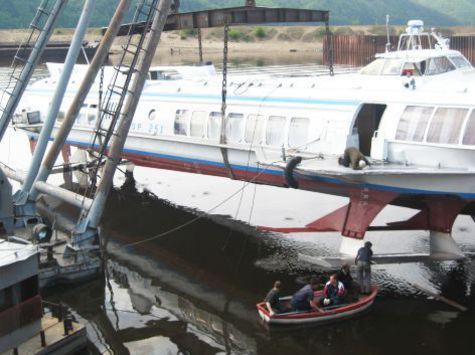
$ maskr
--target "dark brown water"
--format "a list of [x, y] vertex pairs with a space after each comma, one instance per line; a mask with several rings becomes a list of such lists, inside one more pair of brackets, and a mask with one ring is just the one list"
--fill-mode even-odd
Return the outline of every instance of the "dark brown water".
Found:
[[[93, 282], [72, 287], [60, 287], [47, 291], [46, 298], [54, 301], [61, 300], [73, 308], [77, 318], [87, 323], [91, 340], [101, 352], [107, 349], [120, 354], [361, 354], [473, 354], [470, 333], [475, 319], [473, 311], [461, 312], [426, 297], [410, 287], [407, 282], [422, 284], [437, 290], [472, 309], [475, 305], [474, 284], [475, 269], [470, 258], [462, 262], [435, 262], [380, 266], [375, 268], [374, 277], [381, 290], [373, 309], [367, 314], [353, 320], [320, 327], [267, 329], [261, 325], [254, 304], [262, 298], [275, 278], [282, 280], [288, 293], [294, 292], [309, 275], [316, 275], [323, 283], [328, 273], [299, 261], [297, 253], [304, 251], [327, 255], [334, 252], [331, 244], [318, 240], [318, 233], [304, 241], [260, 234], [244, 223], [222, 216], [205, 217], [178, 232], [129, 248], [120, 247], [128, 243], [146, 239], [193, 219], [199, 211], [177, 207], [127, 180], [110, 198], [104, 224], [109, 241], [110, 252], [105, 277]], [[472, 250], [473, 226], [464, 229], [465, 220], [457, 224], [457, 240], [466, 251]], [[208, 194], [222, 194], [218, 179], [214, 179], [215, 189]], [[394, 239], [387, 245], [400, 243]], [[374, 242], [379, 236], [371, 236]], [[422, 248], [426, 242], [419, 241]]]
[[[116, 188], [110, 198], [104, 219], [102, 235], [109, 240], [105, 275], [91, 282], [45, 290], [44, 298], [53, 301], [61, 301], [71, 307], [76, 318], [87, 325], [91, 353], [140, 354], [339, 354], [473, 354], [471, 334], [475, 321], [475, 268], [470, 257], [460, 262], [432, 262], [374, 266], [374, 279], [381, 291], [372, 310], [359, 318], [321, 327], [266, 329], [259, 321], [254, 304], [261, 300], [276, 279], [283, 280], [285, 294], [295, 292], [309, 276], [316, 275], [323, 283], [328, 276], [327, 272], [299, 260], [299, 253], [317, 256], [337, 254], [339, 237], [336, 233], [283, 236], [265, 234], [256, 231], [255, 225], [300, 226], [344, 204], [344, 199], [307, 192], [252, 185], [208, 216], [203, 213], [242, 187], [242, 183], [225, 179], [140, 168], [135, 168], [136, 181], [126, 180], [119, 174], [116, 179]], [[428, 250], [428, 238], [425, 232], [371, 232], [368, 236], [377, 252], [423, 252]], [[13, 166], [26, 167], [28, 160], [27, 138], [20, 132], [10, 131], [0, 148], [0, 159]], [[475, 226], [471, 218], [459, 217], [454, 228], [454, 237], [463, 250], [469, 254], [475, 252]], [[427, 297], [411, 287], [410, 283], [420, 284], [467, 306], [469, 311], [461, 312]], [[400, 208], [387, 208], [378, 219], [378, 223], [406, 218], [415, 212]], [[129, 243], [145, 240], [194, 219], [198, 215], [204, 215], [201, 219], [178, 231], [132, 247], [123, 247]]]

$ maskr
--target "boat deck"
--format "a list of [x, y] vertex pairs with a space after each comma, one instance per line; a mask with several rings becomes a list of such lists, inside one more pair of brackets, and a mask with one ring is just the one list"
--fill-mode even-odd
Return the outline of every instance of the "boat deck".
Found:
[[[345, 167], [338, 164], [338, 157], [327, 158], [319, 158], [304, 160], [294, 169], [298, 172], [304, 175], [308, 174], [313, 175], [348, 176], [389, 175], [387, 174], [396, 175], [471, 175], [475, 174], [475, 170], [466, 168], [426, 167], [390, 163], [374, 162], [371, 165], [359, 170], [355, 170], [349, 167]], [[287, 162], [280, 162], [271, 164], [261, 163], [263, 165], [270, 165], [285, 169]]]
[[[46, 346], [42, 346], [40, 333], [39, 334], [22, 343], [17, 349], [19, 354], [34, 354], [38, 355], [45, 354], [72, 354], [86, 347], [87, 340], [86, 329], [83, 325], [73, 322], [72, 323], [72, 328], [67, 336], [64, 333], [64, 327], [63, 322], [56, 318], [51, 316], [43, 316], [41, 323], [41, 329], [44, 333], [45, 337]], [[0, 355], [7, 355], [11, 354], [11, 350], [10, 350]]]

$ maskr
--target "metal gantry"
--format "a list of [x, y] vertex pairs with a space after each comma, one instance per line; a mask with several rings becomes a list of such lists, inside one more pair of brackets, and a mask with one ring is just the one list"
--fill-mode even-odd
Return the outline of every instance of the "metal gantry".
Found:
[[[152, 0], [149, 5], [149, 9], [146, 13], [147, 20], [150, 24], [150, 31], [148, 35], [142, 33], [134, 55], [133, 65], [129, 66], [127, 76], [132, 75], [130, 79], [123, 84], [121, 96], [124, 100], [123, 107], [115, 109], [114, 116], [118, 116], [117, 127], [114, 131], [110, 146], [107, 150], [107, 156], [101, 179], [95, 194], [91, 208], [88, 212], [82, 214], [72, 237], [71, 248], [80, 248], [91, 243], [97, 236], [99, 224], [103, 214], [107, 197], [112, 187], [114, 174], [121, 159], [127, 137], [145, 82], [148, 77], [149, 70], [171, 7], [172, 0]], [[109, 87], [110, 92], [114, 92], [115, 87]]]
[[[12, 72], [7, 86], [0, 98], [0, 141], [1, 141], [16, 109], [39, 61], [54, 30], [56, 21], [60, 14], [67, 0], [58, 0], [54, 1], [48, 0], [43, 0], [39, 6], [35, 15], [29, 27], [30, 32], [26, 41], [20, 45], [12, 63]], [[34, 43], [28, 58], [26, 55], [30, 46]]]
[[[33, 19], [29, 27], [29, 33], [27, 39], [22, 43], [18, 49], [11, 65], [12, 71], [6, 87], [0, 97], [0, 141], [1, 141], [12, 119], [12, 117], [26, 89], [36, 67], [53, 32], [57, 18], [58, 18], [65, 4], [66, 0], [59, 0], [53, 1], [47, 0], [43, 0], [39, 6]], [[14, 234], [14, 220], [15, 216], [12, 195], [12, 187], [7, 178], [4, 171], [0, 167], [0, 221], [9, 236]], [[30, 54], [26, 55], [30, 47], [32, 47]]]
[[54, 94], [41, 130], [25, 180], [22, 185], [20, 190], [15, 196], [15, 204], [20, 215], [31, 215], [37, 212], [34, 207], [35, 201], [29, 198], [29, 193], [37, 176], [54, 126], [68, 85], [75, 65], [81, 50], [82, 42], [85, 36], [97, 0], [86, 0], [66, 58], [65, 62], [58, 80]]

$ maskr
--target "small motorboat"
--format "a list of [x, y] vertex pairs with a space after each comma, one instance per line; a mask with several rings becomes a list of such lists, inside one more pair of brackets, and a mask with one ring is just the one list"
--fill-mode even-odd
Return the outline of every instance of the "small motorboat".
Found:
[[[348, 319], [356, 316], [368, 310], [372, 305], [378, 292], [378, 288], [374, 285], [370, 294], [366, 295], [360, 295], [357, 301], [328, 307], [323, 307], [321, 311], [294, 311], [270, 315], [270, 313], [265, 302], [258, 303], [257, 306], [258, 312], [263, 321], [270, 324], [293, 325], [311, 323], [315, 324], [320, 323], [326, 323]], [[284, 308], [291, 309], [290, 302], [292, 296], [287, 296], [279, 299]], [[314, 298], [315, 300], [319, 300], [323, 295], [323, 290], [315, 291]]]

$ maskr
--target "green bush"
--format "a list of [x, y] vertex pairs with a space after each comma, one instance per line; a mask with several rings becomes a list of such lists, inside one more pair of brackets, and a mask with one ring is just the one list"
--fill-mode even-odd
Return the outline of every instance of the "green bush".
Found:
[[261, 39], [265, 38], [267, 34], [266, 35], [266, 30], [262, 27], [259, 26], [254, 29], [254, 34], [257, 38]]
[[181, 40], [185, 40], [189, 37], [196, 37], [198, 33], [197, 29], [187, 29], [179, 31], [179, 35]]
[[239, 41], [243, 36], [244, 38], [244, 33], [241, 31], [237, 29], [230, 29], [228, 35], [229, 35], [229, 39], [233, 41]]
[[[317, 37], [323, 37], [327, 35], [326, 29], [327, 28], [323, 26], [319, 26], [314, 32], [314, 35]], [[332, 28], [330, 28], [330, 31], [332, 32], [335, 30]]]

